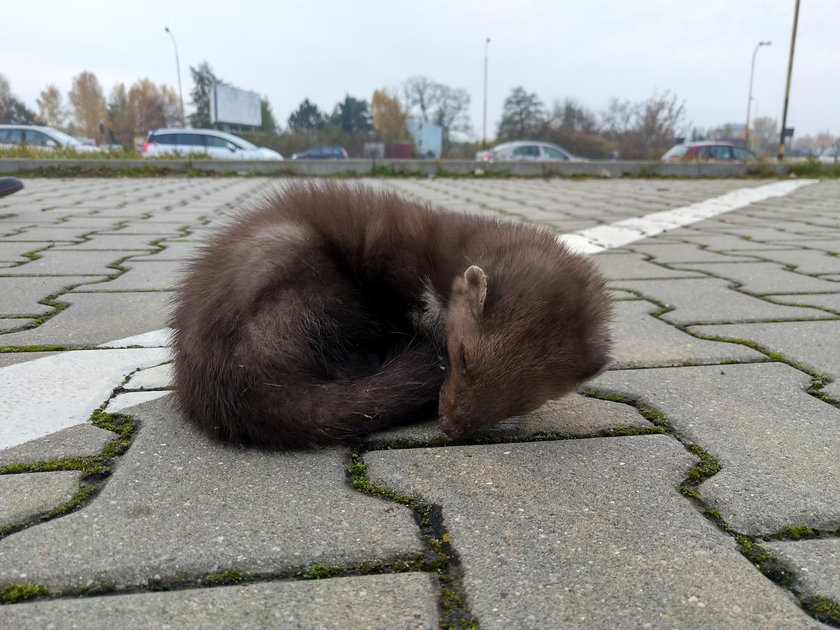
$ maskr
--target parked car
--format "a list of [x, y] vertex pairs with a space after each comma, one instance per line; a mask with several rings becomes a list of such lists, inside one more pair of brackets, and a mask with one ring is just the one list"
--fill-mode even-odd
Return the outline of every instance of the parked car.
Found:
[[512, 161], [527, 160], [538, 161], [542, 160], [563, 161], [589, 161], [584, 158], [576, 156], [562, 147], [547, 142], [531, 141], [514, 141], [500, 144], [490, 149], [477, 152], [475, 156], [476, 161], [490, 162], [498, 160], [508, 160]]
[[320, 146], [311, 148], [304, 152], [291, 155], [293, 159], [348, 159], [348, 152], [342, 147], [338, 146]]
[[28, 125], [1, 124], [0, 129], [0, 147], [5, 148], [20, 146], [26, 146], [31, 148], [47, 150], [67, 149], [81, 153], [90, 153], [102, 151], [97, 147], [84, 143], [78, 139], [52, 127]]
[[661, 158], [662, 162], [700, 161], [729, 162], [740, 163], [757, 159], [756, 155], [750, 151], [731, 142], [711, 141], [697, 141], [678, 144], [668, 150]]
[[283, 160], [283, 155], [271, 149], [257, 146], [232, 134], [210, 129], [175, 129], [171, 128], [154, 130], [149, 133], [141, 151], [141, 155], [148, 158], [171, 155], [205, 154], [212, 158], [221, 159], [254, 160]]
[[826, 147], [819, 155], [817, 159], [823, 163], [831, 164], [835, 164], [840, 163], [840, 145], [836, 145], [834, 146]]

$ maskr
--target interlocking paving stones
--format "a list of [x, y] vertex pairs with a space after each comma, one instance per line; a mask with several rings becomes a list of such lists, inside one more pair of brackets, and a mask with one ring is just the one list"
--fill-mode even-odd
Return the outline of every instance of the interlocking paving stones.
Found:
[[832, 316], [821, 310], [797, 307], [783, 306], [733, 290], [729, 281], [717, 278], [693, 278], [695, 279], [674, 281], [666, 279], [652, 281], [646, 280], [617, 280], [610, 282], [610, 288], [625, 289], [636, 291], [643, 297], [651, 299], [663, 304], [672, 309], [660, 315], [663, 320], [683, 325], [702, 322], [740, 322], [778, 320], [822, 319]]
[[0, 626], [21, 630], [63, 629], [108, 630], [115, 628], [130, 628], [134, 630], [215, 630], [222, 627], [243, 630], [262, 630], [270, 628], [289, 630], [308, 630], [316, 628], [345, 628], [377, 630], [434, 630], [438, 628], [437, 595], [433, 580], [425, 573], [350, 577], [298, 582], [260, 583], [215, 588], [91, 598], [87, 600], [59, 600], [0, 607]]
[[230, 569], [266, 573], [304, 567], [311, 564], [341, 565], [408, 558], [424, 549], [408, 508], [355, 492], [345, 481], [345, 450], [327, 449], [312, 453], [274, 453], [226, 447], [207, 441], [174, 416], [173, 407], [163, 399], [137, 408], [138, 435], [96, 501], [82, 510], [0, 540], [0, 583], [27, 581], [57, 588], [79, 587], [91, 581], [143, 586], [156, 576], [205, 575]]
[[[42, 315], [51, 312], [55, 307], [39, 302], [74, 287], [102, 279], [106, 277], [74, 276], [45, 276], [28, 278], [14, 277], [0, 277], [0, 315], [12, 316], [25, 315]], [[54, 296], [52, 301], [57, 301]]]
[[830, 377], [831, 381], [825, 386], [824, 391], [835, 398], [840, 399], [840, 333], [840, 319], [826, 321], [808, 322], [773, 322], [748, 325], [729, 325], [697, 326], [690, 329], [700, 335], [739, 340], [751, 341], [790, 360]]
[[53, 508], [68, 502], [78, 490], [81, 473], [77, 471], [59, 471], [0, 475], [0, 525], [23, 523], [47, 512]]
[[840, 410], [811, 396], [804, 391], [811, 381], [807, 375], [781, 363], [769, 363], [612, 371], [600, 376], [594, 383], [595, 389], [622, 393], [639, 399], [663, 413], [676, 431], [692, 444], [697, 444], [722, 461], [722, 470], [699, 486], [700, 494], [729, 524], [742, 533], [774, 533], [789, 527], [802, 526], [833, 529], [840, 523], [840, 467], [837, 456], [840, 451]]
[[365, 455], [371, 482], [442, 506], [444, 525], [459, 553], [471, 610], [482, 628], [613, 627], [710, 627], [755, 628], [778, 627], [819, 628], [790, 598], [765, 579], [734, 548], [733, 541], [704, 519], [676, 489], [694, 460], [680, 444], [666, 435], [586, 440], [370, 452]]
[[11, 464], [28, 464], [42, 462], [71, 457], [87, 457], [100, 454], [105, 445], [117, 437], [115, 433], [95, 426], [91, 424], [80, 424], [8, 449], [0, 450], [0, 466]]
[[615, 341], [614, 356], [619, 367], [680, 365], [690, 362], [716, 363], [724, 361], [737, 361], [764, 360], [764, 355], [743, 345], [704, 340], [694, 337], [651, 315], [660, 309], [654, 304], [641, 300], [615, 302], [614, 308], [613, 333]]
[[185, 266], [185, 262], [165, 261], [140, 262], [132, 260], [121, 265], [128, 270], [115, 279], [93, 285], [85, 285], [77, 290], [82, 291], [127, 291], [172, 290], [178, 283], [183, 273]]
[[737, 262], [726, 264], [703, 263], [699, 264], [691, 263], [681, 266], [687, 269], [704, 271], [714, 276], [728, 279], [739, 284], [741, 289], [747, 292], [759, 295], [781, 293], [804, 293], [835, 292], [840, 290], [840, 283], [812, 277], [784, 269], [781, 265], [774, 263]]
[[810, 595], [817, 595], [832, 598], [836, 601], [840, 601], [840, 538], [827, 538], [808, 540], [772, 542], [762, 544], [771, 553], [787, 563], [794, 571], [801, 587]]
[[[371, 475], [386, 475], [395, 490], [413, 485], [442, 506], [443, 526], [460, 558], [443, 581], [464, 596], [464, 613], [493, 628], [500, 615], [512, 615], [508, 627], [589, 627], [822, 627], [804, 614], [786, 588], [775, 585], [736, 552], [733, 538], [701, 514], [713, 508], [738, 532], [767, 533], [804, 525], [820, 528], [821, 541], [837, 542], [837, 408], [805, 394], [811, 377], [740, 344], [698, 339], [718, 327], [723, 337], [735, 327], [690, 325], [699, 322], [738, 322], [757, 331], [756, 343], [829, 377], [837, 373], [831, 341], [840, 282], [828, 252], [837, 251], [839, 182], [828, 180], [594, 257], [605, 267], [617, 303], [617, 367], [591, 386], [599, 392], [622, 391], [630, 404], [571, 395], [480, 435], [494, 446], [379, 450], [399, 440], [440, 444], [434, 421], [371, 436], [361, 447]], [[301, 613], [279, 625], [305, 628], [310, 610], [324, 615], [324, 625], [363, 627], [410, 611], [409, 626], [437, 625], [436, 607], [447, 603], [431, 574], [394, 572], [387, 563], [430, 549], [406, 506], [353, 491], [346, 477], [349, 447], [297, 453], [268, 453], [210, 445], [181, 423], [168, 394], [167, 309], [157, 292], [114, 291], [168, 283], [161, 271], [184, 261], [247, 200], [273, 182], [254, 178], [27, 180], [26, 190], [1, 201], [0, 250], [15, 253], [20, 264], [0, 260], [0, 319], [34, 318], [52, 309], [37, 302], [49, 295], [72, 305], [40, 325], [35, 343], [75, 345], [74, 337], [122, 350], [0, 354], [0, 462], [96, 454], [115, 434], [94, 428], [87, 419], [97, 406], [137, 416], [140, 434], [96, 495], [76, 512], [25, 528], [0, 540], [0, 582], [82, 585], [111, 580], [120, 592], [0, 606], [0, 627], [60, 627], [61, 623], [137, 627], [217, 625], [271, 627], [276, 614]], [[689, 205], [764, 182], [749, 180], [432, 179], [366, 180], [376, 187], [398, 189], [445, 207], [537, 222], [562, 234]], [[684, 444], [696, 443], [721, 460], [724, 468], [697, 487], [701, 502], [682, 497], [678, 488], [696, 459], [672, 436], [610, 437], [520, 444], [496, 442], [528, 438], [536, 431], [591, 436], [620, 426], [643, 432], [653, 427], [633, 405], [659, 408]], [[807, 540], [765, 543], [795, 571], [802, 594], [835, 597], [837, 571], [821, 546]], [[150, 579], [198, 578], [230, 569], [260, 571], [258, 584], [152, 593], [142, 585]], [[88, 276], [31, 276], [18, 256], [34, 246], [64, 258], [66, 266], [48, 259], [50, 273], [90, 272], [112, 255], [131, 270], [106, 283], [95, 284], [115, 268]], [[387, 575], [303, 581], [289, 575], [314, 562], [349, 569], [368, 562], [384, 562]], [[748, 285], [769, 291], [768, 301], [735, 292], [721, 270], [746, 274], [754, 266]], [[351, 611], [359, 583], [376, 580], [376, 598], [358, 619]], [[798, 262], [800, 271], [823, 273], [820, 280], [783, 270]], [[675, 308], [654, 318], [652, 301]], [[790, 278], [817, 282], [808, 294]], [[42, 438], [45, 426], [73, 428]], [[820, 391], [837, 397], [836, 379]], [[150, 395], [162, 399], [131, 407]], [[473, 526], [476, 536], [454, 535]], [[71, 279], [85, 284], [69, 293]], [[516, 527], [497, 527], [507, 517]], [[499, 569], [497, 549], [508, 564]]]
[[32, 275], [47, 276], [73, 275], [104, 276], [119, 273], [113, 265], [135, 252], [99, 251], [89, 251], [82, 255], [74, 251], [50, 249], [38, 253], [39, 258], [4, 272], [5, 275], [14, 276], [28, 276]]
[[0, 343], [7, 346], [60, 345], [67, 347], [83, 347], [97, 345], [113, 339], [140, 333], [167, 326], [172, 292], [156, 292], [114, 293], [110, 294], [90, 293], [65, 293], [56, 300], [69, 305], [36, 328], [25, 331], [0, 336]]

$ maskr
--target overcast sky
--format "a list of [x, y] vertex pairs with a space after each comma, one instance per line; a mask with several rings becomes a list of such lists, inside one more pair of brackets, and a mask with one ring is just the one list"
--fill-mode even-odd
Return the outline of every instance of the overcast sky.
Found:
[[[422, 0], [239, 0], [232, 2], [182, 0], [127, 2], [96, 0], [49, 0], [36, 3], [4, 2], [0, 43], [0, 71], [9, 81], [14, 94], [37, 112], [36, 97], [50, 83], [56, 84], [66, 97], [73, 76], [84, 70], [95, 73], [107, 95], [117, 82], [130, 85], [140, 77], [177, 87], [174, 47], [163, 27], [169, 26], [177, 41], [186, 110], [192, 85], [189, 68], [206, 60], [219, 78], [240, 88], [255, 91], [268, 98], [278, 121], [282, 125], [305, 97], [329, 113], [346, 94], [369, 101], [375, 88], [397, 90], [406, 79], [420, 74], [451, 87], [466, 89], [471, 97], [470, 116], [476, 139], [481, 137], [485, 38], [489, 37], [488, 137], [493, 135], [506, 96], [517, 85], [537, 94], [547, 106], [568, 96], [596, 112], [603, 110], [611, 97], [640, 101], [668, 90], [686, 102], [685, 125], [706, 128], [746, 119], [751, 56], [758, 41], [769, 40], [773, 45], [760, 48], [756, 59], [752, 115], [781, 118], [795, 0]], [[797, 137], [822, 131], [840, 133], [840, 0], [802, 0], [788, 116]]]

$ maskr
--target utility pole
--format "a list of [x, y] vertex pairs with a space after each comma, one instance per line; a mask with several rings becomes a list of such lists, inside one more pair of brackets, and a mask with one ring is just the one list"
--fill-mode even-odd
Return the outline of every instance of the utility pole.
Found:
[[756, 46], [753, 53], [752, 58], [749, 87], [749, 91], [747, 113], [745, 131], [745, 148], [749, 150], [750, 148], [749, 136], [750, 128], [750, 119], [751, 103], [753, 99], [752, 94], [753, 80], [756, 55], [760, 47], [772, 45], [770, 41], [761, 41]]
[[175, 50], [176, 64], [176, 68], [178, 79], [180, 106], [181, 125], [183, 128], [186, 124], [184, 112], [183, 98], [181, 82], [181, 77], [177, 44], [173, 34], [167, 25], [165, 29], [172, 39]]
[[794, 17], [790, 49], [787, 73], [786, 85], [782, 118], [778, 156], [779, 161], [784, 160], [784, 147], [786, 128], [786, 122], [788, 107], [791, 79], [795, 46], [799, 12], [800, 0], [796, 0]]

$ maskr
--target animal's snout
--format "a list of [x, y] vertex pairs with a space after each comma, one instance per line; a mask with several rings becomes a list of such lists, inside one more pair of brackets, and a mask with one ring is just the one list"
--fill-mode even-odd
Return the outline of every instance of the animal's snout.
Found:
[[441, 415], [439, 418], [439, 426], [442, 432], [448, 437], [452, 439], [457, 439], [464, 433], [463, 427], [453, 422], [449, 416]]

